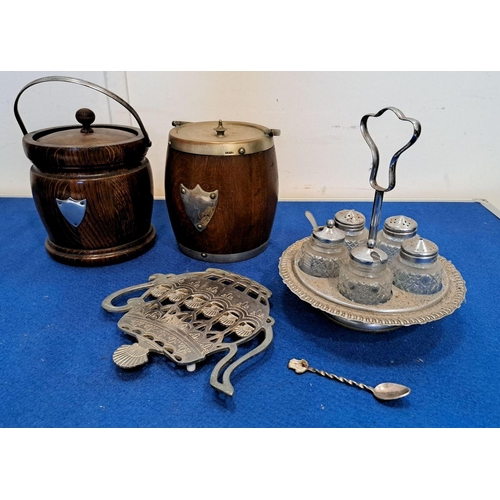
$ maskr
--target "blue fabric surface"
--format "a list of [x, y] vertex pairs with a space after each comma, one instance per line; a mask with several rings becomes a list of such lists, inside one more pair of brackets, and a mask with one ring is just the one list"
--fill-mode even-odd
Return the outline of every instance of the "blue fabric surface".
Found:
[[[466, 301], [452, 315], [425, 325], [405, 327], [392, 332], [372, 334], [352, 331], [339, 326], [290, 292], [279, 276], [278, 261], [283, 251], [294, 242], [310, 234], [311, 228], [303, 213], [309, 209], [321, 224], [342, 208], [356, 208], [369, 219], [372, 203], [302, 202], [279, 202], [269, 248], [251, 260], [228, 264], [209, 264], [188, 258], [178, 250], [170, 225], [164, 200], [155, 200], [153, 221], [158, 233], [157, 242], [149, 252], [129, 262], [97, 268], [78, 268], [55, 262], [44, 250], [45, 231], [31, 199], [0, 198], [0, 349], [0, 427], [59, 427], [190, 427], [308, 427], [392, 427], [498, 427], [500, 420], [500, 339], [497, 316], [499, 308], [498, 266], [500, 241], [500, 221], [479, 203], [384, 203], [382, 218], [402, 213], [419, 221], [419, 234], [437, 243], [441, 254], [455, 265], [467, 283]], [[232, 378], [236, 394], [231, 398], [216, 392], [208, 382], [217, 358], [209, 358], [190, 373], [159, 355], [152, 355], [148, 364], [129, 373], [115, 366], [111, 358], [116, 347], [133, 341], [116, 327], [120, 315], [106, 313], [100, 303], [110, 292], [146, 281], [151, 274], [203, 271], [208, 267], [225, 268], [253, 279], [272, 290], [271, 315], [275, 319], [273, 343], [268, 349], [235, 371]], [[368, 393], [310, 373], [299, 376], [287, 368], [289, 359], [306, 358], [312, 366], [371, 385], [386, 381], [400, 382], [413, 390], [407, 398], [390, 403], [380, 403]]]

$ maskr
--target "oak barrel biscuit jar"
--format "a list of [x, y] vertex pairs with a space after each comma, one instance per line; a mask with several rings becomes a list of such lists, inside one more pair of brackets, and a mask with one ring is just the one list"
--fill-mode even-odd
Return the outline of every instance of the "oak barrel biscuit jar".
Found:
[[[131, 259], [147, 251], [155, 244], [156, 231], [151, 222], [153, 203], [153, 185], [151, 167], [145, 155], [151, 143], [138, 114], [122, 99], [108, 90], [86, 81], [67, 77], [46, 77], [31, 82], [22, 89], [15, 101], [14, 112], [23, 133], [23, 147], [26, 155], [33, 163], [30, 174], [33, 198], [38, 212], [48, 234], [45, 244], [46, 251], [57, 261], [72, 265], [93, 266], [116, 263]], [[21, 95], [28, 87], [45, 82], [62, 82], [78, 84], [101, 92], [124, 106], [136, 119], [139, 127], [94, 124], [95, 115], [90, 109], [84, 108], [77, 110], [75, 124], [50, 128], [28, 133], [18, 111], [18, 102]]]
[[278, 170], [273, 136], [279, 136], [281, 131], [250, 123], [218, 120], [211, 122], [173, 122], [174, 128], [170, 131], [167, 152], [165, 178], [165, 193], [170, 222], [180, 250], [191, 258], [213, 262], [234, 262], [252, 258], [264, 251], [268, 244], [275, 216], [278, 198]]

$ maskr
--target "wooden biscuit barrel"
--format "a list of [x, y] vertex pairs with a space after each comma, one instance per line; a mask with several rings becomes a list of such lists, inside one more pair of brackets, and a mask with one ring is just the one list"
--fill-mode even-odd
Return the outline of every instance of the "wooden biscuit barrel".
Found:
[[234, 262], [252, 258], [264, 251], [268, 245], [276, 212], [278, 197], [278, 169], [273, 136], [279, 136], [281, 131], [246, 122], [222, 122], [173, 122], [174, 127], [170, 132], [167, 152], [165, 178], [165, 193], [170, 222], [180, 250], [190, 257], [211, 262]]

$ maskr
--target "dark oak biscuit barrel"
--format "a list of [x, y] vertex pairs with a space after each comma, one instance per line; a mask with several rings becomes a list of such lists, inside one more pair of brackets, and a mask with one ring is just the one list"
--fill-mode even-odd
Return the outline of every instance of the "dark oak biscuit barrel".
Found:
[[259, 125], [240, 122], [173, 122], [175, 128], [170, 131], [166, 162], [165, 183], [166, 202], [172, 227], [180, 250], [192, 258], [214, 262], [233, 262], [251, 258], [264, 251], [270, 238], [278, 200], [278, 171], [273, 136], [280, 135], [279, 130], [266, 128]]
[[[153, 204], [153, 185], [151, 167], [145, 156], [151, 143], [139, 117], [127, 103], [114, 94], [94, 84], [81, 80], [65, 77], [48, 77], [33, 81], [23, 88], [16, 99], [14, 111], [23, 132], [23, 149], [33, 164], [31, 168], [31, 185], [34, 202], [48, 234], [44, 247], [54, 259], [67, 264], [87, 266], [94, 266], [121, 262], [142, 254], [154, 245], [156, 232], [151, 223]], [[112, 125], [93, 125], [95, 115], [91, 110], [84, 108], [77, 111], [76, 118], [80, 125], [64, 126], [27, 133], [17, 110], [17, 104], [20, 96], [26, 89], [35, 84], [50, 81], [76, 83], [102, 92], [126, 107], [138, 121], [140, 128]]]

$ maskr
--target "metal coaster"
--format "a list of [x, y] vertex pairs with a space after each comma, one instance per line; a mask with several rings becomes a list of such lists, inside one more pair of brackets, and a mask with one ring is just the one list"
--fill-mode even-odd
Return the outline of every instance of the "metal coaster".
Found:
[[[101, 304], [107, 312], [126, 312], [117, 324], [121, 330], [137, 339], [137, 343], [121, 346], [114, 353], [113, 360], [121, 368], [132, 368], [146, 363], [150, 352], [160, 354], [191, 371], [209, 355], [226, 351], [226, 355], [217, 363], [211, 374], [210, 383], [214, 388], [230, 396], [235, 392], [230, 380], [231, 373], [241, 364], [267, 348], [272, 341], [274, 320], [269, 315], [270, 308], [268, 298], [272, 295], [271, 291], [251, 279], [219, 269], [207, 269], [206, 271], [181, 274], [153, 274], [148, 282], [122, 289], [108, 296]], [[263, 337], [257, 346], [236, 360], [239, 346], [252, 340], [263, 332]], [[128, 299], [126, 305], [116, 306], [112, 302], [141, 290], [145, 290], [140, 297]]]

